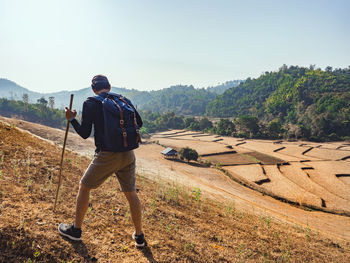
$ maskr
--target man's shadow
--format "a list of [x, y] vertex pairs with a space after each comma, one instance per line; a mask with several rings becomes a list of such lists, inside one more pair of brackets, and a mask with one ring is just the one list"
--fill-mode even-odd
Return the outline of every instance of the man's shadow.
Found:
[[147, 260], [151, 263], [157, 263], [159, 262], [155, 260], [153, 256], [153, 254], [151, 250], [147, 245], [146, 247], [142, 248], [141, 251], [143, 254], [146, 259], [147, 257]]
[[[90, 255], [88, 250], [84, 242], [82, 241], [73, 241], [66, 237], [61, 237], [64, 239], [68, 241], [72, 246], [77, 254], [84, 258], [85, 262], [89, 263], [93, 263], [98, 262], [98, 259], [95, 257]], [[140, 249], [144, 256], [150, 263], [157, 263], [159, 262], [154, 259], [151, 249], [147, 246], [141, 249]]]
[[91, 263], [99, 262], [97, 261], [99, 260], [95, 257], [89, 254], [89, 252], [84, 242], [82, 241], [73, 241], [66, 237], [61, 237], [64, 239], [68, 241], [72, 246], [77, 254], [84, 258], [84, 262]]

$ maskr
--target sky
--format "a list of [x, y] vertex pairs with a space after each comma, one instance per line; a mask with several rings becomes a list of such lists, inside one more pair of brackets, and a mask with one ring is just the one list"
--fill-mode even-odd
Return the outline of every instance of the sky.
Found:
[[313, 64], [321, 68], [328, 66], [335, 68], [344, 68], [350, 66], [350, 1], [345, 0], [217, 0], [60, 0], [0, 0], [0, 78], [7, 78], [30, 90], [41, 92], [53, 92], [63, 90], [76, 90], [90, 86], [92, 77], [97, 74], [105, 74], [113, 86], [141, 90], [156, 90], [179, 84], [192, 85], [197, 88], [212, 86], [231, 80], [257, 77], [265, 71], [275, 71], [284, 64], [306, 66]]

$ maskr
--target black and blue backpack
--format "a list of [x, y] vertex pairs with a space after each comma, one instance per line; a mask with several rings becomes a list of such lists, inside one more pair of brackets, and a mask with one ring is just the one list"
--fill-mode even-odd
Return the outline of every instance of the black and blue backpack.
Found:
[[110, 93], [104, 93], [90, 98], [92, 98], [101, 102], [103, 111], [104, 121], [104, 148], [113, 152], [122, 152], [132, 150], [138, 147], [140, 142], [142, 143], [139, 130], [142, 126], [142, 119], [133, 105], [131, 101], [121, 95], [108, 92]]

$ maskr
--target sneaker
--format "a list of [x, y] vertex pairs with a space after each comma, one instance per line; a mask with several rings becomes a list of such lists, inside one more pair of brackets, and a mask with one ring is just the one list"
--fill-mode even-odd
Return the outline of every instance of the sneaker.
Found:
[[76, 241], [80, 241], [81, 239], [82, 230], [74, 227], [74, 224], [68, 224], [60, 223], [58, 227], [58, 230], [61, 235], [67, 237], [72, 240]]
[[144, 240], [144, 235], [142, 232], [140, 235], [136, 235], [136, 232], [133, 232], [132, 237], [135, 241], [135, 245], [137, 248], [141, 248], [145, 247], [146, 243], [145, 238]]

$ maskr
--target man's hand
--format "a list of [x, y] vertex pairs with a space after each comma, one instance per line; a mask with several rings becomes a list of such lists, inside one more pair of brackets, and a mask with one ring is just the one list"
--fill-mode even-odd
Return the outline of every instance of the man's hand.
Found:
[[76, 110], [70, 111], [72, 110], [69, 110], [66, 106], [65, 109], [66, 119], [69, 120], [72, 118], [75, 118], [77, 114]]

